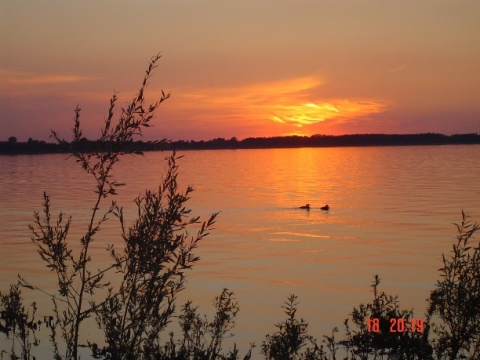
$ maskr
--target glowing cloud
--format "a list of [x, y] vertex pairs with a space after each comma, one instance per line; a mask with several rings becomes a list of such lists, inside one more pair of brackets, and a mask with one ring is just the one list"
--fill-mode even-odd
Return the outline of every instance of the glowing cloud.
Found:
[[45, 74], [37, 74], [8, 69], [0, 69], [0, 76], [5, 83], [14, 85], [18, 84], [20, 85], [25, 84], [29, 85], [42, 84], [47, 84], [70, 83], [91, 80], [95, 78], [91, 77], [77, 75]]
[[307, 104], [277, 106], [272, 117], [272, 120], [284, 124], [291, 124], [298, 127], [302, 127], [303, 125], [307, 125], [323, 121], [327, 118], [333, 117], [335, 113], [339, 113], [339, 111], [336, 107], [329, 103], [316, 104], [314, 103], [305, 103]]
[[[80, 88], [75, 85], [85, 84], [90, 81], [99, 79], [95, 77], [75, 74], [46, 74], [20, 71], [15, 69], [4, 68], [0, 68], [0, 95], [8, 97], [43, 96], [49, 97], [51, 100], [65, 97], [79, 91]], [[90, 98], [93, 98], [92, 91], [88, 91]], [[85, 96], [81, 97], [80, 96], [75, 99], [85, 99]]]
[[[214, 88], [200, 89], [194, 93], [190, 91], [174, 93], [179, 111], [190, 112], [188, 116], [202, 121], [208, 121], [212, 124], [227, 121], [234, 122], [238, 125], [243, 126], [270, 128], [276, 124], [276, 131], [289, 132], [288, 127], [300, 128], [327, 121], [333, 120], [345, 122], [351, 119], [385, 111], [388, 103], [375, 99], [357, 99], [325, 98], [319, 95], [319, 89], [324, 83], [320, 78], [312, 76], [229, 88]], [[283, 131], [277, 127], [285, 127]]]
[[277, 106], [275, 113], [272, 117], [273, 121], [285, 124], [289, 124], [297, 127], [301, 127], [305, 125], [309, 125], [328, 120], [336, 120], [344, 122], [357, 117], [364, 117], [367, 115], [385, 111], [386, 107], [386, 103], [378, 100], [352, 99], [332, 99], [327, 102], [319, 104], [311, 103], [296, 105]]

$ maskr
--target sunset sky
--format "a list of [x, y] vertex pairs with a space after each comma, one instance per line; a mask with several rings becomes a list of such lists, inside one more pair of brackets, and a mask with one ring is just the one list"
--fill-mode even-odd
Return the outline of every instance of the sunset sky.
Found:
[[109, 99], [115, 90], [119, 98], [119, 106], [124, 106], [137, 91], [150, 58], [159, 52], [163, 55], [146, 93], [152, 100], [159, 97], [162, 89], [173, 96], [160, 107], [146, 138], [202, 139], [260, 136], [371, 133], [413, 133], [424, 132], [457, 133], [480, 132], [480, 1], [424, 0], [378, 1], [362, 0], [253, 0], [230, 1], [223, 0], [81, 1], [32, 1], [0, 0], [0, 142], [15, 135], [20, 142], [28, 139], [49, 140], [50, 129], [54, 129], [69, 140], [75, 105], [81, 106], [85, 136], [94, 138], [107, 113]]

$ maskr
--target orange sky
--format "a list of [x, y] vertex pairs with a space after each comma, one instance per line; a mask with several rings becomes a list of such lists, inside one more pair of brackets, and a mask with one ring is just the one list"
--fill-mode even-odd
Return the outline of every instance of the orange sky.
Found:
[[154, 97], [159, 96], [161, 89], [172, 92], [172, 98], [162, 104], [148, 138], [203, 139], [296, 134], [393, 133], [439, 132], [450, 133], [480, 132], [480, 2], [440, 0], [388, 2], [383, 1], [331, 0], [288, 1], [278, 0], [229, 2], [223, 1], [92, 1], [74, 2], [52, 1], [0, 1], [0, 141], [15, 135], [21, 142], [30, 138], [47, 140], [51, 129], [55, 129], [68, 139], [75, 106], [80, 104], [86, 137], [94, 137], [108, 109], [108, 101], [114, 90], [118, 93], [120, 105], [124, 105], [137, 91], [149, 58], [159, 52], [163, 55], [147, 93]]

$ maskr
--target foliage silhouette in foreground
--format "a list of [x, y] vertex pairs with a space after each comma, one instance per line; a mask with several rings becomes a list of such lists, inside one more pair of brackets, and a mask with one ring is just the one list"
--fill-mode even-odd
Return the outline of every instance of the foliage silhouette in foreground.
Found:
[[[406, 324], [411, 324], [413, 320], [413, 310], [401, 310], [397, 296], [391, 296], [379, 290], [380, 278], [375, 274], [372, 285], [373, 301], [354, 307], [349, 319], [344, 322], [345, 331], [344, 340], [336, 340], [337, 328], [333, 328], [331, 336], [324, 335], [321, 346], [308, 332], [308, 324], [305, 320], [296, 318], [297, 304], [297, 296], [291, 295], [287, 300], [284, 307], [287, 319], [276, 326], [277, 331], [266, 336], [266, 340], [262, 344], [262, 354], [268, 359], [316, 359], [323, 360], [338, 359], [338, 353], [344, 359], [409, 359], [413, 360], [442, 359], [480, 359], [480, 242], [474, 240], [474, 234], [480, 230], [480, 225], [472, 222], [462, 210], [462, 220], [460, 224], [455, 224], [458, 232], [457, 240], [450, 255], [443, 255], [443, 267], [439, 269], [441, 277], [428, 300], [428, 310], [416, 331], [391, 331], [392, 320]], [[367, 319], [378, 319], [378, 331], [373, 331], [368, 328]]]
[[147, 190], [144, 197], [135, 199], [138, 209], [138, 216], [131, 229], [125, 230], [122, 209], [117, 207], [113, 212], [120, 219], [124, 244], [124, 252], [118, 253], [112, 245], [110, 249], [116, 270], [122, 277], [118, 288], [109, 287], [107, 299], [96, 308], [97, 322], [100, 328], [104, 329], [107, 345], [105, 351], [113, 358], [137, 359], [147, 349], [160, 348], [160, 333], [165, 329], [176, 309], [175, 302], [177, 294], [184, 289], [185, 279], [185, 270], [190, 269], [199, 259], [194, 253], [199, 241], [206, 236], [214, 223], [216, 213], [202, 224], [196, 236], [190, 238], [186, 229], [200, 221], [198, 217], [188, 218], [190, 211], [184, 206], [192, 189], [188, 187], [185, 193], [179, 193], [177, 183], [178, 168], [174, 153], [168, 160], [168, 170], [162, 185], [157, 192]]
[[442, 255], [443, 267], [439, 269], [441, 276], [431, 294], [429, 301], [428, 316], [433, 318], [432, 329], [437, 338], [432, 341], [438, 358], [457, 359], [457, 358], [480, 359], [480, 243], [473, 243], [473, 236], [480, 228], [479, 223], [472, 223], [466, 214], [462, 210], [462, 222], [456, 225], [458, 233], [457, 242], [453, 244], [452, 254], [448, 256]]
[[[29, 359], [31, 356], [32, 345], [38, 345], [38, 340], [35, 335], [35, 330], [41, 326], [42, 322], [35, 319], [35, 315], [37, 308], [35, 302], [30, 305], [30, 309], [28, 311], [23, 304], [21, 296], [21, 291], [18, 284], [10, 285], [10, 291], [5, 294], [0, 293], [1, 315], [1, 319], [4, 320], [4, 324], [0, 326], [0, 332], [4, 332], [8, 339], [11, 335], [12, 341], [12, 346], [9, 354], [11, 359], [19, 358], [16, 354], [16, 345], [17, 341], [22, 353], [21, 358]], [[2, 359], [4, 354], [6, 351], [2, 350], [0, 356]]]
[[[138, 217], [131, 228], [126, 228], [122, 208], [114, 200], [107, 204], [107, 199], [117, 193], [117, 189], [125, 184], [113, 179], [112, 170], [122, 156], [133, 153], [142, 154], [127, 148], [136, 135], [142, 135], [142, 128], [148, 128], [158, 106], [170, 96], [163, 91], [159, 101], [145, 105], [144, 91], [160, 57], [158, 54], [151, 60], [139, 91], [128, 106], [122, 109], [118, 120], [114, 122], [116, 95], [112, 97], [107, 117], [98, 140], [103, 147], [100, 151], [89, 152], [81, 147], [84, 141], [80, 120], [80, 107], [76, 107], [73, 131], [73, 156], [85, 172], [95, 179], [94, 203], [86, 231], [80, 240], [80, 250], [76, 252], [67, 240], [72, 220], [61, 213], [56, 218], [52, 215], [49, 196], [44, 194], [43, 213], [35, 212], [34, 223], [30, 226], [33, 241], [41, 257], [56, 276], [58, 284], [58, 294], [49, 294], [53, 304], [54, 320], [50, 327], [55, 358], [78, 359], [81, 324], [88, 318], [95, 316], [100, 327], [104, 330], [107, 345], [103, 352], [110, 358], [139, 358], [146, 347], [153, 347], [174, 312], [176, 295], [184, 288], [185, 270], [190, 269], [198, 259], [193, 253], [199, 241], [206, 236], [214, 223], [216, 214], [200, 225], [199, 217], [190, 217], [190, 211], [184, 205], [193, 189], [189, 186], [184, 193], [179, 191], [177, 181], [178, 169], [175, 152], [168, 159], [168, 171], [157, 193], [147, 190], [143, 197], [136, 199]], [[108, 248], [112, 257], [112, 264], [101, 270], [95, 270], [91, 252], [91, 245], [99, 235], [100, 228], [112, 215], [119, 219], [124, 247], [120, 252], [112, 245]], [[191, 237], [187, 230], [197, 223], [199, 228], [197, 235]], [[20, 283], [23, 287], [43, 291], [21, 278]], [[106, 277], [112, 273], [121, 278], [120, 282], [110, 282]], [[65, 346], [65, 354], [60, 354], [58, 331]], [[66, 143], [52, 130], [52, 136], [61, 144]], [[6, 304], [12, 303], [11, 299], [4, 299]], [[106, 295], [99, 300], [96, 294]]]
[[[175, 341], [173, 332], [170, 335], [170, 341], [166, 343], [163, 350], [157, 352], [152, 358], [161, 359], [193, 359], [212, 360], [216, 359], [227, 360], [233, 360], [238, 359], [239, 352], [234, 343], [233, 350], [224, 353], [223, 348], [223, 339], [234, 337], [231, 331], [234, 327], [235, 323], [235, 318], [239, 310], [238, 304], [234, 297], [234, 292], [224, 289], [220, 295], [215, 298], [214, 303], [216, 310], [213, 320], [209, 320], [205, 315], [199, 315], [197, 307], [194, 307], [191, 301], [187, 302], [182, 308], [179, 318], [179, 323], [181, 330], [181, 338]], [[250, 349], [245, 356], [243, 360], [250, 360], [253, 346], [252, 344]]]
[[[354, 307], [350, 319], [346, 319], [344, 323], [346, 338], [340, 343], [352, 359], [388, 359], [394, 357], [413, 359], [426, 359], [430, 358], [432, 350], [427, 340], [429, 332], [429, 325], [422, 322], [415, 331], [409, 327], [413, 318], [413, 310], [401, 310], [397, 296], [389, 295], [379, 290], [380, 278], [376, 274], [371, 285], [373, 296], [372, 302]], [[399, 323], [404, 324], [407, 331], [398, 331], [392, 332], [392, 327]], [[378, 322], [378, 329], [369, 328], [368, 322], [374, 319]], [[353, 326], [350, 325], [350, 320]]]
[[298, 359], [320, 359], [324, 354], [323, 350], [319, 348], [316, 341], [312, 336], [308, 334], [308, 324], [302, 317], [299, 321], [296, 317], [297, 308], [298, 304], [296, 296], [292, 294], [288, 297], [283, 306], [287, 319], [282, 323], [275, 325], [278, 330], [272, 334], [267, 334], [261, 347], [262, 353], [267, 359], [283, 360]]

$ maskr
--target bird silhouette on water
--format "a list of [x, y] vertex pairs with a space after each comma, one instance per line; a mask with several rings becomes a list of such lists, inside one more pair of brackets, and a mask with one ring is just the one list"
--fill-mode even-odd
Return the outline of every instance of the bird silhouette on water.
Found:
[[[307, 204], [303, 206], [298, 207], [301, 209], [308, 210], [310, 210], [311, 209], [310, 204]], [[330, 208], [328, 204], [319, 208], [322, 210], [327, 211], [330, 209]]]

